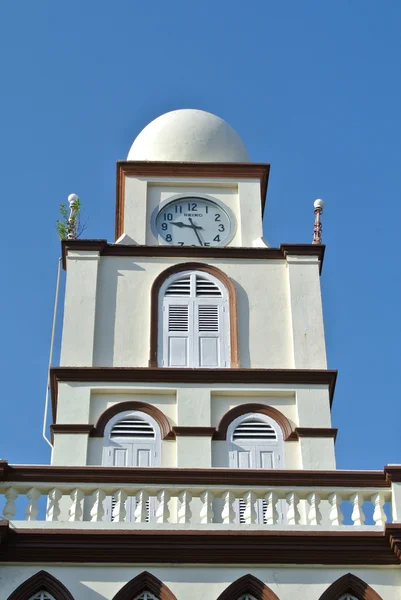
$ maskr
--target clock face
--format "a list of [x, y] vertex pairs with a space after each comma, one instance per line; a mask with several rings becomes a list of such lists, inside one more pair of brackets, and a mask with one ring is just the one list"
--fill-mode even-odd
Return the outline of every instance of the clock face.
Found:
[[175, 200], [165, 205], [158, 213], [156, 217], [156, 229], [160, 242], [164, 244], [182, 246], [218, 246], [227, 244], [233, 236], [235, 229], [234, 217], [229, 215], [227, 211], [218, 204], [205, 198], [187, 197]]

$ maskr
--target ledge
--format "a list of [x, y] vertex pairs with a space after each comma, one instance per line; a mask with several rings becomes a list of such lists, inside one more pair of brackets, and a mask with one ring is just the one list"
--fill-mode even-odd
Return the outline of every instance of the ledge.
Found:
[[243, 564], [245, 555], [247, 564], [299, 564], [302, 555], [302, 564], [337, 565], [395, 565], [400, 564], [398, 528], [390, 525], [384, 532], [347, 532], [309, 531], [302, 532], [281, 530], [260, 532], [250, 531], [195, 531], [122, 530], [32, 529], [11, 529], [7, 523], [2, 527], [8, 531], [0, 546], [0, 561], [19, 563], [25, 562], [38, 563], [138, 563]]
[[125, 367], [52, 367], [50, 371], [50, 380], [52, 404], [53, 423], [57, 414], [58, 382], [95, 382], [132, 383], [141, 382], [175, 384], [225, 384], [266, 385], [271, 384], [294, 385], [327, 385], [329, 390], [330, 404], [332, 404], [337, 376], [337, 370], [266, 369], [244, 369], [240, 368], [230, 369], [177, 369], [173, 368], [139, 367], [135, 368]]
[[33, 482], [42, 483], [67, 483], [122, 484], [164, 485], [203, 486], [252, 486], [312, 487], [316, 489], [321, 487], [378, 488], [390, 489], [391, 483], [383, 471], [350, 471], [334, 470], [330, 471], [292, 470], [264, 470], [213, 468], [206, 469], [172, 468], [162, 468], [158, 467], [146, 468], [86, 466], [20, 465], [10, 465], [5, 461], [1, 461], [0, 482], [22, 482], [28, 485]]
[[194, 258], [203, 260], [213, 258], [217, 259], [254, 260], [284, 260], [288, 255], [307, 256], [314, 256], [320, 261], [320, 273], [322, 268], [325, 250], [325, 245], [301, 244], [281, 244], [279, 248], [210, 247], [199, 247], [128, 245], [110, 244], [104, 239], [78, 239], [74, 240], [65, 240], [61, 241], [62, 261], [63, 268], [67, 269], [67, 255], [69, 251], [97, 251], [102, 256], [112, 256], [168, 258]]

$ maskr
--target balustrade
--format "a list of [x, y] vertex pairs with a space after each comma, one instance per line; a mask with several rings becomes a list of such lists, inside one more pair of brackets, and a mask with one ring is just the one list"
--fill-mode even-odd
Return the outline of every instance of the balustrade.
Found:
[[[25, 512], [25, 521], [75, 522], [79, 521], [124, 523], [143, 524], [179, 527], [188, 524], [204, 527], [234, 527], [252, 526], [258, 528], [339, 528], [346, 525], [384, 528], [387, 518], [384, 505], [391, 502], [391, 489], [360, 488], [304, 487], [274, 487], [254, 486], [250, 489], [243, 486], [221, 487], [213, 483], [209, 486], [151, 485], [80, 483], [67, 484], [59, 481], [44, 483], [33, 482], [29, 485], [14, 481], [0, 486], [0, 492], [4, 498], [3, 518], [20, 520], [19, 513]], [[346, 520], [343, 515], [342, 508], [346, 514]], [[38, 507], [41, 501], [42, 512]]]

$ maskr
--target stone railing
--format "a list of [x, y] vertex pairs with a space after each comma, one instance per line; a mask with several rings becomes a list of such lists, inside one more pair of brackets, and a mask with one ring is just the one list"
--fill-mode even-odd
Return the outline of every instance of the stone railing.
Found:
[[17, 465], [12, 466], [0, 461], [0, 492], [4, 497], [3, 518], [36, 528], [41, 520], [44, 526], [60, 522], [74, 527], [73, 523], [91, 523], [90, 527], [109, 527], [120, 526], [154, 528], [157, 523], [161, 527], [222, 528], [267, 528], [316, 527], [327, 529], [351, 526], [357, 527], [384, 528], [386, 522], [398, 521], [395, 503], [400, 492], [387, 471], [269, 471], [255, 470], [134, 468], [106, 467], [64, 467]]

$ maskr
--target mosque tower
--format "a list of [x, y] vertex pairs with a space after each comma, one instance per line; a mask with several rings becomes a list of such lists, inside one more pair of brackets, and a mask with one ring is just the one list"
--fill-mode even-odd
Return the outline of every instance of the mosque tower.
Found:
[[149, 124], [133, 142], [126, 161], [117, 162], [115, 243], [97, 239], [67, 239], [61, 243], [66, 282], [60, 365], [51, 369], [52, 418], [52, 465], [13, 465], [0, 460], [1, 492], [4, 496], [3, 520], [0, 524], [1, 600], [253, 600], [291, 600], [295, 597], [315, 600], [400, 600], [401, 466], [388, 466], [382, 471], [336, 471], [331, 411], [337, 372], [327, 368], [320, 283], [325, 248], [319, 238], [320, 203], [316, 204], [317, 226], [314, 244], [284, 244], [274, 249], [264, 240], [262, 227], [269, 176], [269, 163], [253, 163], [241, 138], [225, 121], [205, 111], [184, 109], [166, 113]]

